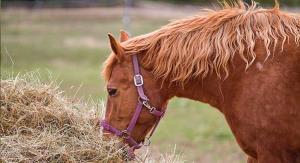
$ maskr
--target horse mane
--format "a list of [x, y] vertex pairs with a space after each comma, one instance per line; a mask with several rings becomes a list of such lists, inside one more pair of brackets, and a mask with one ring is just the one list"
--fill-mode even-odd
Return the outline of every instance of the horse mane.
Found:
[[[157, 78], [166, 79], [171, 82], [183, 83], [191, 79], [200, 77], [205, 78], [208, 74], [215, 72], [220, 78], [229, 76], [228, 65], [237, 54], [245, 63], [247, 69], [256, 59], [255, 49], [256, 41], [259, 40], [264, 44], [266, 51], [266, 59], [275, 52], [275, 48], [280, 45], [282, 50], [284, 44], [292, 36], [297, 45], [299, 45], [300, 39], [300, 16], [295, 14], [294, 15], [280, 11], [277, 2], [274, 8], [270, 9], [259, 8], [254, 1], [251, 6], [245, 5], [241, 0], [231, 5], [225, 3], [222, 9], [218, 10], [205, 10], [206, 13], [184, 19], [176, 20], [151, 33], [132, 38], [122, 44], [125, 50], [126, 55], [139, 54], [143, 54], [142, 59], [142, 63], [145, 68], [149, 68]], [[107, 61], [104, 70], [105, 79], [109, 79], [112, 67], [116, 60], [112, 54]]]

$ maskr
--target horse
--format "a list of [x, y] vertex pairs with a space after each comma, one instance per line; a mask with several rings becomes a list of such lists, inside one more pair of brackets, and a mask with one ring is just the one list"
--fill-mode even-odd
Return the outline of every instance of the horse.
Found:
[[105, 117], [101, 125], [108, 136], [117, 135], [134, 150], [139, 148], [151, 136], [167, 108], [168, 101], [174, 97], [186, 98], [209, 104], [220, 111], [224, 116], [238, 144], [248, 157], [247, 163], [293, 163], [300, 162], [300, 25], [300, 15], [286, 12], [280, 10], [278, 3], [271, 9], [259, 8], [255, 2], [250, 5], [245, 5], [241, 0], [233, 4], [224, 4], [221, 9], [207, 11], [203, 14], [173, 21], [153, 32], [135, 37], [130, 38], [126, 32], [121, 31], [120, 42], [109, 33], [109, 38], [112, 51], [104, 65], [103, 75], [107, 83], [108, 96]]

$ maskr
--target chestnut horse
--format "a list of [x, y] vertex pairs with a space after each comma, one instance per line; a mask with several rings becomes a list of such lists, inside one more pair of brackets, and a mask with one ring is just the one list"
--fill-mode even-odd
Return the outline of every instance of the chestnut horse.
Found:
[[191, 99], [206, 103], [218, 109], [225, 117], [239, 145], [248, 156], [248, 163], [277, 163], [284, 162], [289, 163], [300, 162], [300, 21], [300, 15], [282, 12], [277, 5], [271, 9], [258, 8], [254, 2], [251, 6], [245, 6], [241, 1], [233, 5], [224, 5], [223, 9], [215, 11], [209, 11], [205, 14], [175, 21], [151, 33], [129, 39], [125, 32], [121, 32], [121, 42], [117, 41], [113, 36], [109, 35], [112, 53], [106, 61], [103, 73], [107, 81], [107, 89], [109, 94], [105, 119], [102, 124], [106, 132], [110, 135], [114, 134], [123, 138], [125, 142], [136, 149], [140, 147], [139, 143], [144, 141], [148, 133], [152, 134], [159, 120], [165, 111], [168, 101], [175, 96]]

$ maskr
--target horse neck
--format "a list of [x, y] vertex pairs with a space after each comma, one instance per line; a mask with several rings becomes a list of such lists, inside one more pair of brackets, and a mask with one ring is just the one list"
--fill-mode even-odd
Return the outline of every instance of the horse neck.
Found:
[[203, 79], [196, 80], [192, 80], [188, 82], [187, 82], [183, 85], [171, 85], [170, 92], [169, 90], [170, 97], [176, 96], [190, 99], [202, 102], [207, 103], [221, 111], [222, 105], [224, 99], [223, 94], [221, 90], [221, 86], [222, 80], [221, 80], [215, 76], [212, 75]]

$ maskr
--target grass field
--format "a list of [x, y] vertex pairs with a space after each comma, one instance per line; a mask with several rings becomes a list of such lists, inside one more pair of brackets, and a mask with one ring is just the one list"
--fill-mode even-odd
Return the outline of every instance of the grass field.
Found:
[[[17, 74], [18, 72], [24, 73], [38, 69], [43, 79], [48, 80], [50, 74], [52, 80], [62, 81], [61, 86], [64, 91], [68, 94], [77, 93], [78, 98], [82, 97], [85, 98], [91, 97], [95, 100], [101, 99], [105, 100], [104, 82], [100, 75], [101, 67], [102, 63], [110, 52], [107, 39], [107, 33], [110, 32], [117, 36], [119, 31], [122, 27], [122, 8], [93, 8], [91, 9], [54, 9], [32, 10], [16, 9], [2, 10], [1, 37], [1, 75], [5, 72]], [[235, 163], [244, 162], [245, 158], [235, 141], [232, 134], [221, 113], [205, 104], [184, 99], [173, 99], [170, 104], [166, 115], [154, 136], [152, 143], [151, 150], [158, 153], [165, 151], [172, 151], [176, 144], [176, 151], [182, 154], [185, 160], [199, 162], [222, 162]], [[195, 11], [194, 9], [186, 8], [175, 13], [169, 8], [164, 9], [160, 8], [153, 11], [151, 7], [143, 9], [135, 9], [132, 14], [131, 27], [133, 36], [149, 32], [158, 28], [162, 25], [166, 24], [170, 18], [176, 18], [191, 14]]]

